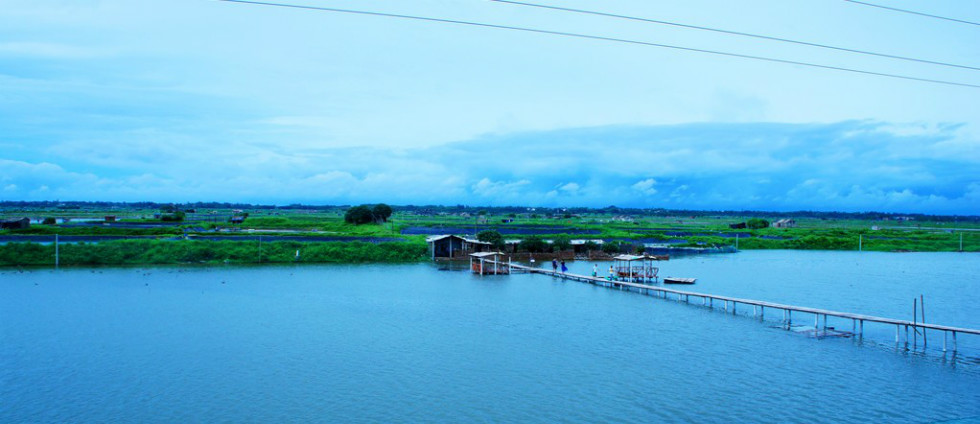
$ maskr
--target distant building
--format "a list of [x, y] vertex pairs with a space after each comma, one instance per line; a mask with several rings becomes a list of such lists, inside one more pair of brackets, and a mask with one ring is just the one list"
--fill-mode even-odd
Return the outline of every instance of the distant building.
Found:
[[244, 216], [232, 216], [229, 221], [232, 224], [241, 224], [244, 222], [245, 218]]
[[443, 258], [443, 259], [464, 258], [471, 253], [480, 252], [485, 252], [491, 250], [491, 245], [490, 243], [455, 235], [437, 235], [426, 238], [428, 243], [432, 259]]
[[18, 219], [12, 219], [0, 220], [0, 229], [25, 229], [30, 227], [30, 219], [26, 217]]
[[771, 224], [771, 227], [776, 228], [791, 228], [796, 227], [796, 222], [792, 219], [781, 219], [776, 221]]
[[104, 222], [115, 222], [117, 218], [115, 215], [108, 215], [104, 217]]

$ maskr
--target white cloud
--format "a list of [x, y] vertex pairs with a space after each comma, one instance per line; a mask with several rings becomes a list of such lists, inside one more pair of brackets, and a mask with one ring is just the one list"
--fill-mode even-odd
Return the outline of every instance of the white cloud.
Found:
[[654, 187], [658, 182], [654, 179], [653, 178], [642, 180], [630, 186], [635, 190], [647, 195], [655, 195], [658, 191]]
[[573, 182], [569, 182], [571, 183], [564, 184], [559, 187], [558, 186], [558, 190], [570, 194], [574, 194], [578, 193], [580, 188], [579, 184]]

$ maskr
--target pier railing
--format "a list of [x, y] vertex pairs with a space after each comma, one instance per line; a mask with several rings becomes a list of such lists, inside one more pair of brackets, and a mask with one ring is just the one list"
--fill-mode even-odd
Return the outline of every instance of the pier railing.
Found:
[[939, 331], [943, 332], [943, 352], [947, 351], [947, 337], [951, 336], [953, 353], [957, 350], [957, 334], [965, 334], [980, 335], [980, 330], [881, 317], [763, 301], [757, 300], [672, 289], [664, 287], [626, 281], [620, 281], [599, 277], [594, 277], [500, 262], [502, 265], [526, 272], [542, 274], [609, 287], [624, 289], [633, 289], [666, 298], [671, 295], [689, 304], [692, 297], [701, 300], [702, 306], [714, 308], [714, 302], [723, 302], [726, 313], [730, 308], [732, 313], [736, 313], [737, 307], [741, 305], [753, 307], [753, 315], [764, 319], [766, 308], [781, 310], [783, 314], [783, 321], [792, 326], [794, 312], [808, 314], [814, 316], [814, 328], [819, 330], [821, 317], [823, 318], [823, 329], [827, 330], [827, 316], [852, 320], [852, 334], [863, 337], [864, 322], [872, 322], [896, 326], [895, 339], [897, 345], [902, 342], [902, 331], [904, 327], [904, 342], [908, 347], [909, 339], [909, 329], [921, 330], [924, 335], [926, 330]]

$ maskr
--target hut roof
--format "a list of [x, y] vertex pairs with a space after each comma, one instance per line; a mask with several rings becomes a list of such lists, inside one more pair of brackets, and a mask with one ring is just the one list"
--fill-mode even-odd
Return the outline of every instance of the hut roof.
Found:
[[473, 253], [468, 256], [470, 256], [478, 258], [484, 258], [492, 256], [501, 256], [505, 254], [501, 252], [479, 252], [477, 253]]
[[644, 255], [645, 256], [631, 255], [627, 255], [623, 254], [625, 255], [619, 255], [614, 257], [615, 260], [631, 261], [642, 260], [648, 258]]

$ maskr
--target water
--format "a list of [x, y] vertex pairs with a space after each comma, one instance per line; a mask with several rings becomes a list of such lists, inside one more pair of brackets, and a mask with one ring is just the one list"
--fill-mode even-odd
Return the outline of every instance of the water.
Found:
[[[749, 318], [620, 291], [540, 276], [473, 276], [467, 272], [439, 271], [444, 264], [345, 266], [89, 269], [16, 273], [7, 270], [0, 275], [0, 422], [268, 422], [272, 421], [417, 422], [501, 421], [506, 422], [930, 422], [944, 420], [976, 421], [980, 413], [980, 369], [975, 340], [962, 335], [963, 350], [956, 359], [932, 349], [906, 352], [893, 346], [893, 330], [865, 328], [871, 340], [807, 338]], [[694, 290], [897, 317], [911, 316], [911, 296], [925, 293], [929, 321], [978, 328], [977, 254], [866, 254], [831, 252], [744, 252], [673, 260], [662, 264], [662, 275], [699, 277]], [[590, 273], [591, 263], [569, 263], [573, 272]]]

